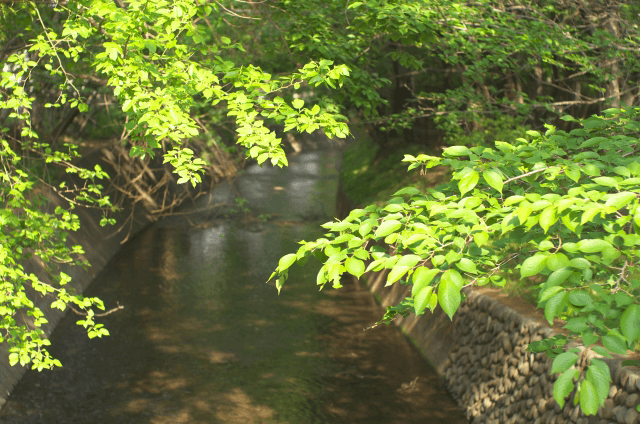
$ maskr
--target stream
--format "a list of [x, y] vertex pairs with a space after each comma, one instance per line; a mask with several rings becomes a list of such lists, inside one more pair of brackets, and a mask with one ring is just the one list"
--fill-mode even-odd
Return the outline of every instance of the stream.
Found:
[[[52, 335], [52, 355], [62, 361], [64, 367], [44, 372], [27, 371], [0, 414], [1, 424], [54, 423], [174, 424], [185, 423], [428, 423], [462, 424], [467, 422], [444, 387], [443, 382], [396, 327], [383, 325], [364, 331], [383, 316], [368, 289], [349, 283], [343, 289], [318, 291], [315, 280], [320, 263], [311, 259], [304, 268], [294, 265], [279, 296], [273, 284], [264, 284], [282, 256], [297, 249], [296, 241], [316, 239], [324, 233], [318, 225], [333, 218], [340, 154], [336, 149], [305, 152], [291, 158], [288, 169], [249, 166], [239, 178], [198, 199], [195, 212], [170, 217], [155, 224], [125, 244], [84, 294], [103, 298], [108, 309], [120, 302], [124, 309], [100, 319], [112, 336], [89, 341], [83, 329], [75, 324], [79, 317], [68, 313]], [[231, 203], [239, 216], [223, 219], [211, 205]]]

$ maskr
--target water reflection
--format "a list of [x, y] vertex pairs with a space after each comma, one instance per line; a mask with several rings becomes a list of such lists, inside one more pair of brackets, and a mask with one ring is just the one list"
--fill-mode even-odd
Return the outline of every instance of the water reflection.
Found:
[[282, 219], [251, 229], [239, 221], [211, 222], [201, 228], [166, 224], [154, 226], [127, 244], [90, 288], [88, 294], [101, 296], [109, 305], [119, 301], [126, 309], [103, 319], [113, 336], [90, 342], [74, 324], [78, 318], [69, 314], [55, 331], [52, 352], [66, 367], [41, 374], [29, 371], [12, 396], [0, 420], [4, 423], [294, 423], [465, 423], [440, 381], [410, 344], [393, 328], [383, 326], [366, 332], [361, 331], [381, 316], [368, 291], [350, 286], [343, 290], [318, 292], [313, 283], [320, 264], [291, 268], [290, 279], [279, 297], [274, 287], [264, 283], [282, 255], [297, 249], [296, 240], [317, 238], [321, 233], [318, 222], [292, 223], [292, 219], [330, 211], [336, 188], [335, 156], [316, 154], [299, 155], [291, 164], [292, 173], [276, 169], [251, 169], [233, 188], [255, 207], [279, 214]]

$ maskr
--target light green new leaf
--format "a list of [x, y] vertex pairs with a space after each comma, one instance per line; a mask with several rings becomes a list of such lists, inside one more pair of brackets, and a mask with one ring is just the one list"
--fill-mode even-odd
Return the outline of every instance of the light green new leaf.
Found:
[[463, 277], [461, 276], [459, 272], [454, 269], [449, 269], [443, 273], [442, 280], [445, 280], [450, 282], [457, 286], [460, 291], [464, 285], [465, 281]]
[[364, 273], [365, 267], [365, 263], [361, 260], [354, 257], [348, 257], [345, 262], [345, 267], [346, 271], [358, 278]]
[[426, 286], [421, 289], [414, 297], [414, 308], [416, 315], [420, 315], [424, 313], [424, 311], [428, 305], [430, 298], [432, 294], [433, 288], [432, 286]]
[[457, 261], [456, 266], [461, 270], [465, 272], [474, 273], [472, 274], [477, 274], [478, 271], [474, 262], [467, 258], [463, 258], [458, 262]]
[[533, 210], [532, 205], [529, 201], [525, 200], [521, 202], [516, 211], [520, 224], [524, 225], [529, 217]]
[[596, 177], [598, 178], [593, 178], [593, 181], [600, 185], [608, 187], [617, 187], [618, 185], [617, 181], [614, 178], [610, 177]]
[[393, 267], [387, 277], [387, 281], [385, 287], [390, 285], [396, 282], [401, 278], [423, 258], [417, 255], [403, 255], [397, 262]]
[[502, 176], [500, 172], [494, 168], [488, 170], [483, 173], [483, 177], [488, 184], [502, 194], [503, 184], [503, 180]]
[[480, 232], [476, 232], [473, 236], [475, 242], [477, 246], [482, 246], [486, 244], [489, 238], [489, 236], [488, 232], [484, 231]]
[[414, 297], [421, 291], [430, 284], [433, 279], [440, 271], [440, 270], [436, 268], [432, 269], [425, 267], [418, 267], [414, 272], [412, 276], [413, 283], [412, 292], [412, 297]]
[[417, 188], [411, 187], [407, 187], [400, 190], [393, 194], [393, 196], [400, 196], [404, 195], [413, 196], [421, 193], [420, 192]]
[[583, 213], [582, 215], [580, 224], [583, 225], [588, 222], [592, 221], [594, 217], [598, 214], [602, 212], [602, 208], [601, 204], [597, 203], [592, 203], [588, 205], [587, 205], [586, 209]]
[[292, 102], [293, 107], [297, 109], [301, 109], [304, 105], [304, 100], [302, 99], [294, 99]]
[[373, 236], [377, 238], [380, 237], [385, 237], [390, 234], [396, 231], [402, 227], [402, 223], [397, 220], [387, 220], [382, 223], [376, 230]]
[[534, 255], [534, 256], [527, 258], [523, 263], [520, 270], [521, 276], [523, 278], [538, 274], [544, 270], [546, 265], [547, 256], [543, 255]]
[[445, 148], [443, 151], [443, 156], [448, 157], [446, 156], [455, 157], [464, 156], [468, 155], [472, 153], [470, 149], [468, 147], [464, 146], [450, 146], [452, 147]]
[[435, 309], [438, 303], [438, 296], [436, 292], [432, 292], [428, 299], [429, 299], [429, 303], [427, 307], [429, 308], [432, 313]]
[[546, 234], [549, 229], [558, 219], [557, 215], [557, 211], [555, 206], [549, 206], [543, 210], [540, 216], [539, 224]]
[[636, 304], [631, 304], [625, 310], [621, 317], [620, 324], [620, 328], [624, 336], [627, 340], [629, 344], [633, 343], [640, 335], [640, 305]]
[[370, 233], [373, 227], [376, 223], [378, 221], [374, 220], [376, 219], [370, 218], [360, 224], [358, 231], [359, 234], [364, 237], [366, 235]]
[[548, 256], [546, 264], [547, 268], [551, 271], [556, 271], [563, 268], [567, 267], [569, 264], [569, 260], [565, 254], [561, 253], [556, 253]]
[[461, 297], [460, 293], [461, 287], [449, 278], [446, 278], [445, 278], [444, 274], [438, 286], [438, 300], [440, 305], [444, 311], [452, 321], [453, 316], [457, 310], [461, 302]]
[[565, 169], [565, 173], [569, 178], [575, 182], [578, 182], [581, 174], [580, 169], [578, 166], [570, 166]]
[[281, 272], [287, 270], [296, 260], [296, 254], [288, 254], [284, 256], [279, 260], [278, 269], [278, 271]]
[[622, 192], [611, 195], [607, 200], [604, 206], [613, 207], [617, 210], [625, 206], [634, 199], [635, 199], [638, 193], [628, 192]]
[[463, 195], [473, 189], [477, 184], [479, 180], [479, 175], [477, 171], [473, 170], [464, 175], [460, 180], [458, 186], [462, 196]]

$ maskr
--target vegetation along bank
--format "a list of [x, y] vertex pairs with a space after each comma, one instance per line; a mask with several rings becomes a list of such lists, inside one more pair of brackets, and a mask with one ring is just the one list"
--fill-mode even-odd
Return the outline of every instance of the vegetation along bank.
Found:
[[[640, 344], [640, 285], [637, 248], [640, 244], [639, 76], [640, 6], [636, 1], [584, 2], [580, 1], [332, 0], [238, 2], [82, 0], [49, 4], [26, 1], [0, 4], [0, 226], [0, 336], [6, 345], [8, 362], [42, 370], [61, 365], [47, 353], [46, 319], [32, 292], [56, 310], [76, 309], [90, 338], [108, 335], [97, 316], [110, 310], [101, 301], [70, 290], [68, 267], [83, 266], [83, 248], [66, 241], [79, 227], [79, 209], [88, 206], [101, 212], [97, 225], [131, 226], [132, 221], [116, 221], [115, 212], [123, 204], [109, 189], [160, 215], [169, 213], [193, 191], [169, 189], [224, 178], [247, 159], [271, 166], [287, 166], [288, 133], [322, 131], [331, 138], [364, 132], [375, 142], [375, 158], [392, 180], [405, 178], [389, 160], [392, 151], [406, 149], [400, 161], [416, 174], [441, 175], [443, 186], [407, 184], [380, 203], [353, 209], [342, 219], [323, 225], [328, 234], [281, 258], [271, 279], [280, 291], [293, 264], [314, 254], [324, 262], [315, 282], [340, 288], [340, 275], [389, 270], [384, 285], [410, 287], [410, 294], [388, 309], [384, 319], [441, 310], [450, 320], [464, 311], [468, 287], [516, 287], [538, 304], [548, 324], [559, 318], [565, 327], [559, 336], [529, 343], [527, 350], [552, 358], [553, 398], [560, 408], [573, 402], [587, 418], [606, 408], [613, 381], [604, 358], [637, 352]], [[80, 160], [94, 150], [100, 151], [111, 169]], [[59, 207], [41, 195], [49, 189], [66, 199]], [[631, 394], [625, 418], [632, 417], [640, 408]], [[356, 177], [382, 180], [363, 167]], [[30, 260], [42, 261], [41, 272], [30, 272]], [[72, 184], [67, 173], [85, 181]]]

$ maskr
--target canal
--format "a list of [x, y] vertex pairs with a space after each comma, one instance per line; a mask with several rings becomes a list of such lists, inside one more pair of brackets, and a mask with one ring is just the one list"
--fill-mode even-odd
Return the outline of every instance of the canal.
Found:
[[[366, 288], [348, 284], [343, 289], [318, 291], [314, 278], [321, 264], [309, 262], [303, 269], [295, 265], [281, 294], [265, 282], [281, 256], [297, 250], [296, 240], [316, 238], [322, 234], [319, 224], [332, 219], [336, 193], [340, 151], [322, 150], [301, 153], [291, 158], [289, 169], [251, 166], [239, 178], [198, 199], [196, 212], [175, 216], [156, 223], [125, 245], [89, 288], [86, 295], [101, 297], [109, 308], [119, 302], [125, 309], [101, 319], [112, 336], [91, 341], [75, 323], [80, 317], [68, 313], [52, 336], [52, 354], [63, 362], [63, 368], [42, 372], [27, 371], [0, 415], [1, 424], [58, 423], [176, 424], [181, 423], [467, 423], [437, 376], [407, 339], [393, 326], [380, 326], [363, 332], [383, 315]], [[212, 204], [232, 203], [237, 217], [225, 219]]]

